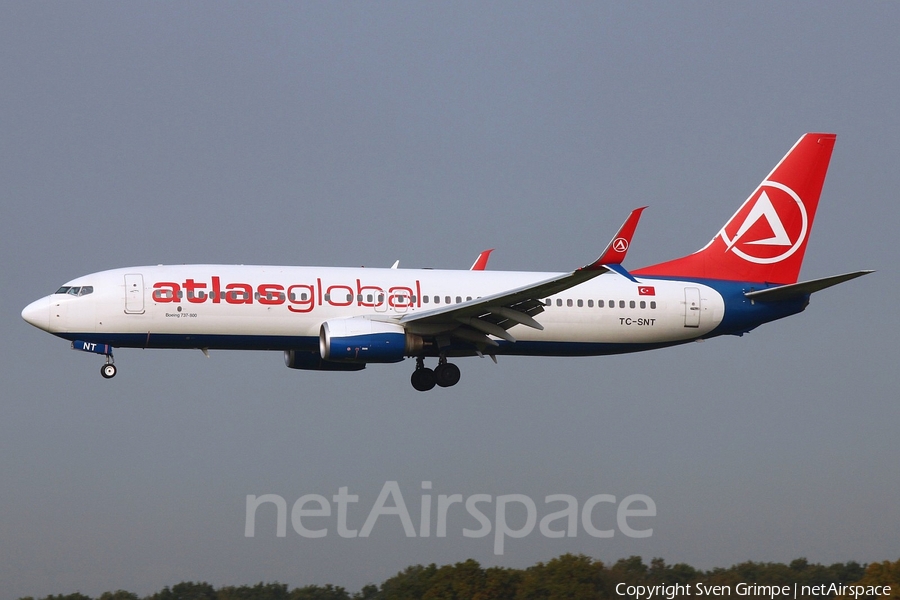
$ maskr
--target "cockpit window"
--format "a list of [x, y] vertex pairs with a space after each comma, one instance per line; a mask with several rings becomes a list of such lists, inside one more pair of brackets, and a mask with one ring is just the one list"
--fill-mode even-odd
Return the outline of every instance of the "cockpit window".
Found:
[[76, 296], [82, 296], [90, 294], [93, 292], [93, 286], [62, 286], [54, 293], [59, 294], [64, 294]]

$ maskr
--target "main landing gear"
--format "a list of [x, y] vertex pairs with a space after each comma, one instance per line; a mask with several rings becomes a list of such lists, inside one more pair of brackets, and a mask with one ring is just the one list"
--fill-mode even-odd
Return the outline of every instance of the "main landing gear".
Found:
[[461, 376], [459, 368], [454, 364], [447, 362], [446, 357], [440, 356], [438, 366], [433, 370], [424, 366], [424, 357], [416, 357], [416, 368], [411, 377], [412, 386], [418, 391], [427, 391], [432, 389], [437, 385], [441, 387], [450, 387], [458, 383]]

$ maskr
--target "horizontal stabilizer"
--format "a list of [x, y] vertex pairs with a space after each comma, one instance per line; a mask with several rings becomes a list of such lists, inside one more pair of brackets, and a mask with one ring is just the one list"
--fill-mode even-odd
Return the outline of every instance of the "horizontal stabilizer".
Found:
[[745, 293], [745, 296], [755, 301], [782, 301], [804, 296], [873, 272], [873, 270], [862, 270], [860, 271], [781, 286], [762, 290], [758, 290]]

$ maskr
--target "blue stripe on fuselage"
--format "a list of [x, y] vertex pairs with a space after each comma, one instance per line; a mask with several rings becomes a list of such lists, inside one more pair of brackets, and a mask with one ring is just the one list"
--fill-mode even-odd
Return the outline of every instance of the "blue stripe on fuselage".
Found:
[[70, 340], [81, 340], [87, 342], [105, 343], [117, 348], [196, 349], [200, 348], [215, 349], [263, 350], [279, 350], [318, 349], [319, 338], [310, 336], [235, 335], [186, 334], [122, 333], [57, 333], [59, 337]]

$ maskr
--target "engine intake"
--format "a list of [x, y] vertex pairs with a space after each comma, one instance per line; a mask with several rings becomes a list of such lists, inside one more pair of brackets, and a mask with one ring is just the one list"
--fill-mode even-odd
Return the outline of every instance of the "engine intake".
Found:
[[405, 357], [419, 354], [424, 346], [423, 339], [418, 335], [407, 333], [403, 327], [397, 324], [381, 322], [359, 317], [329, 320], [323, 323], [320, 329], [319, 343], [321, 357], [329, 361], [343, 361], [357, 363], [388, 363], [402, 361]]

